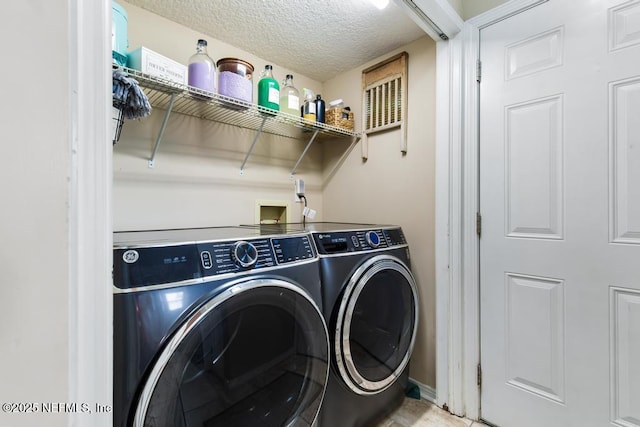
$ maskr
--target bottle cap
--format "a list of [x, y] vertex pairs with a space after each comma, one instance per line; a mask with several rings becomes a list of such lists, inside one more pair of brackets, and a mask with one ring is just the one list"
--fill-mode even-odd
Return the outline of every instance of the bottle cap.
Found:
[[272, 70], [273, 66], [272, 68], [272, 65], [267, 65], [269, 64], [265, 65], [265, 70]]
[[304, 99], [308, 101], [312, 101], [314, 96], [314, 94], [312, 90], [305, 88], [303, 88], [303, 95]]
[[321, 95], [319, 94], [317, 94], [316, 97], [317, 100], [321, 100]]
[[202, 45], [207, 46], [207, 41], [203, 39], [198, 39], [197, 45]]
[[286, 79], [293, 79], [293, 75], [291, 74], [287, 74], [286, 77]]

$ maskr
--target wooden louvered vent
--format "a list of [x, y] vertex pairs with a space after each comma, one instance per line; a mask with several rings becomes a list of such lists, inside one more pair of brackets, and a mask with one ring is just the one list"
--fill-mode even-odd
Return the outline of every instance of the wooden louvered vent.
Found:
[[368, 156], [368, 135], [378, 132], [396, 128], [400, 128], [401, 150], [403, 154], [407, 151], [406, 135], [407, 73], [408, 53], [402, 52], [363, 71], [362, 79], [363, 85], [363, 113], [362, 156], [365, 160]]

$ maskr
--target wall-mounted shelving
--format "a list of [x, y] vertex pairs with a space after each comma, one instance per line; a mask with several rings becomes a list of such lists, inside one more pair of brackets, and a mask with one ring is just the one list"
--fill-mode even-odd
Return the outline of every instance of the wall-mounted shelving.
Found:
[[165, 130], [169, 117], [172, 112], [253, 130], [257, 132], [240, 168], [241, 174], [261, 133], [264, 133], [308, 141], [298, 160], [292, 169], [291, 175], [295, 174], [300, 163], [313, 143], [319, 139], [347, 138], [355, 141], [361, 137], [358, 133], [321, 123], [311, 122], [300, 117], [268, 109], [258, 105], [241, 101], [218, 94], [214, 94], [195, 88], [145, 74], [139, 71], [124, 67], [119, 67], [131, 77], [135, 78], [143, 89], [152, 107], [165, 110], [165, 115], [149, 160], [149, 168], [154, 166], [155, 158]]

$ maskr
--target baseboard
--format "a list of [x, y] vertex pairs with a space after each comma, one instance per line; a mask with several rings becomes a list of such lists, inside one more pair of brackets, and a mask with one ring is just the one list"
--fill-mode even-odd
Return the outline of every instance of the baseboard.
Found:
[[418, 386], [420, 393], [421, 398], [435, 404], [436, 402], [436, 390], [433, 388], [427, 385], [421, 383], [410, 377], [410, 381]]

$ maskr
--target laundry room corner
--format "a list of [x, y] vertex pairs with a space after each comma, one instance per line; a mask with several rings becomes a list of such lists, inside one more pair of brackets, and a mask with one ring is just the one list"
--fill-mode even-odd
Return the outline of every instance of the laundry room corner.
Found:
[[430, 37], [424, 37], [323, 83], [323, 90], [329, 100], [340, 96], [354, 111], [356, 131], [362, 131], [362, 70], [403, 51], [408, 53], [407, 153], [401, 153], [400, 130], [391, 130], [369, 136], [369, 157], [365, 162], [361, 156], [360, 142], [348, 151], [341, 145], [324, 144], [324, 164], [323, 211], [325, 220], [399, 224], [405, 232], [411, 251], [411, 264], [420, 292], [420, 318], [415, 346], [411, 362], [411, 378], [421, 384], [429, 393], [431, 398], [435, 397], [435, 258], [434, 206], [435, 202], [435, 84], [436, 44]]
[[[125, 121], [120, 139], [114, 146], [113, 198], [114, 210], [114, 227], [115, 231], [172, 228], [220, 226], [232, 224], [252, 224], [258, 222], [255, 216], [256, 206], [260, 200], [270, 200], [289, 205], [291, 209], [286, 218], [272, 218], [271, 221], [285, 222], [287, 218], [295, 222], [301, 221], [303, 204], [296, 201], [294, 183], [296, 178], [304, 179], [309, 207], [317, 211], [316, 220], [323, 220], [322, 165], [322, 150], [319, 144], [312, 145], [292, 175], [292, 169], [305, 147], [305, 143], [291, 138], [264, 133], [258, 135], [251, 156], [247, 155], [257, 134], [254, 130], [202, 120], [197, 117], [174, 113], [170, 114], [152, 166], [148, 164], [164, 120], [165, 110], [155, 108], [151, 115], [142, 119]], [[186, 63], [198, 39], [207, 38], [209, 51], [216, 57], [238, 57], [250, 62], [257, 69], [253, 82], [255, 91], [259, 72], [269, 61], [200, 33], [121, 0], [128, 13], [130, 47], [144, 46], [179, 62]], [[295, 73], [296, 85], [321, 93], [322, 83]], [[292, 70], [273, 63], [275, 76], [280, 80]]]

